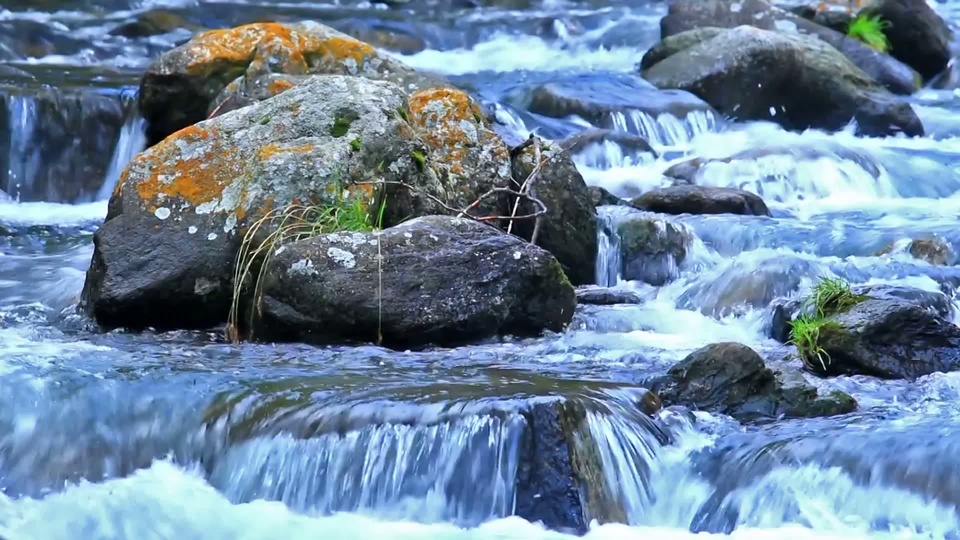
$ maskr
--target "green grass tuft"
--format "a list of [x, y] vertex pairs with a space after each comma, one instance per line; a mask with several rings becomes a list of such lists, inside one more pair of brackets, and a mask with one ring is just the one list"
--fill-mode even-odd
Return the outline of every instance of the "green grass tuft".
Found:
[[879, 15], [860, 14], [850, 22], [847, 31], [847, 36], [851, 38], [856, 39], [877, 50], [885, 53], [890, 50], [890, 44], [885, 32], [890, 23], [881, 19]]
[[821, 367], [825, 372], [830, 361], [830, 357], [821, 346], [819, 341], [821, 332], [824, 328], [832, 326], [840, 326], [834, 322], [827, 319], [806, 315], [802, 315], [792, 323], [790, 343], [796, 347], [804, 365], [811, 369], [816, 367], [814, 361], [818, 362]]
[[821, 331], [826, 328], [840, 328], [837, 323], [828, 318], [845, 311], [865, 300], [865, 296], [855, 294], [848, 283], [841, 278], [823, 278], [815, 285], [801, 307], [803, 314], [791, 323], [791, 337], [789, 342], [796, 347], [804, 364], [810, 369], [814, 369], [817, 363], [825, 372], [831, 359], [820, 344]]
[[839, 278], [823, 278], [813, 287], [812, 292], [803, 306], [813, 311], [814, 316], [821, 318], [841, 313], [863, 301], [865, 297], [853, 293], [849, 283]]
[[367, 208], [359, 197], [347, 197], [337, 183], [336, 188], [337, 197], [332, 203], [321, 205], [293, 205], [272, 210], [252, 224], [243, 237], [235, 268], [231, 307], [228, 315], [227, 338], [235, 342], [240, 340], [239, 323], [241, 298], [252, 285], [253, 308], [246, 328], [252, 328], [253, 318], [260, 314], [264, 273], [277, 249], [286, 244], [329, 233], [342, 231], [365, 232], [381, 229], [387, 200], [382, 200], [375, 221], [371, 224], [370, 215]]

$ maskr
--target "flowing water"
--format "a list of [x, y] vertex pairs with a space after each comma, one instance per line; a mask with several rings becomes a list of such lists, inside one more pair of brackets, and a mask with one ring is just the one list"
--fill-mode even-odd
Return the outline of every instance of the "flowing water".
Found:
[[[957, 266], [930, 266], [899, 249], [907, 239], [937, 235], [960, 251], [960, 93], [948, 82], [912, 97], [929, 135], [922, 138], [858, 138], [849, 133], [789, 133], [769, 124], [735, 124], [701, 112], [678, 118], [626, 109], [604, 118], [603, 126], [645, 136], [662, 157], [639, 155], [608, 141], [575, 156], [586, 181], [626, 198], [668, 182], [661, 173], [673, 163], [692, 157], [726, 157], [750, 149], [748, 157], [706, 167], [697, 183], [744, 188], [762, 194], [775, 217], [655, 216], [687, 234], [688, 256], [668, 269], [675, 279], [658, 289], [623, 281], [614, 226], [629, 210], [601, 207], [599, 283], [635, 289], [646, 299], [641, 306], [581, 307], [571, 328], [562, 334], [422, 352], [394, 352], [371, 346], [354, 348], [224, 343], [216, 333], [96, 333], [73, 311], [92, 252], [92, 238], [123, 164], [144, 145], [143, 124], [132, 106], [138, 76], [150, 59], [191, 36], [183, 27], [222, 27], [253, 21], [314, 19], [351, 32], [391, 31], [394, 54], [415, 67], [444, 73], [491, 106], [507, 135], [561, 138], [589, 125], [581, 118], [549, 119], [526, 111], [512, 98], [531, 84], [574, 75], [599, 81], [630, 71], [656, 39], [665, 4], [655, 0], [501, 0], [330, 4], [311, 0], [0, 0], [0, 57], [19, 71], [0, 74], [0, 423], [0, 537], [10, 540], [146, 539], [559, 539], [572, 537], [569, 530], [550, 531], [515, 515], [528, 494], [519, 493], [530, 408], [559, 399], [586, 404], [585, 427], [601, 464], [600, 485], [616, 502], [621, 523], [593, 524], [587, 539], [661, 539], [722, 536], [747, 539], [960, 538], [960, 374], [936, 374], [911, 382], [852, 377], [811, 381], [823, 389], [842, 389], [858, 398], [859, 411], [842, 417], [745, 426], [728, 417], [668, 407], [651, 422], [632, 406], [645, 381], [709, 342], [738, 341], [777, 361], [785, 349], [767, 337], [765, 309], [774, 297], [799, 295], [819, 276], [841, 276], [854, 283], [895, 283], [955, 294], [960, 277]], [[144, 37], [117, 36], [115, 29], [156, 8], [182, 18], [182, 27]], [[960, 21], [960, 1], [931, 4], [952, 20]]]

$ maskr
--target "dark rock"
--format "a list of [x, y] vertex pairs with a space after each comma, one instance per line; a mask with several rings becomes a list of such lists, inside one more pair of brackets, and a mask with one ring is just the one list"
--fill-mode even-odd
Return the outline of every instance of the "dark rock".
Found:
[[[557, 258], [572, 283], [576, 285], [596, 283], [595, 267], [598, 248], [596, 207], [591, 193], [569, 155], [560, 148], [555, 146], [541, 151], [541, 161], [546, 160], [540, 169], [531, 193], [546, 206], [547, 212], [541, 219], [541, 224], [536, 243]], [[521, 186], [536, 167], [534, 150], [531, 146], [513, 157], [513, 177], [517, 187]], [[529, 240], [536, 224], [535, 220], [525, 220], [514, 223], [513, 233]], [[538, 209], [532, 202], [522, 200], [517, 215], [530, 215]], [[512, 215], [512, 203], [502, 214]]]
[[591, 186], [589, 189], [593, 203], [595, 207], [604, 206], [624, 206], [629, 205], [627, 201], [618, 197], [601, 187], [595, 186]]
[[643, 298], [638, 294], [632, 291], [593, 286], [584, 286], [576, 288], [577, 300], [578, 304], [595, 305], [639, 304], [643, 304]]
[[643, 215], [636, 215], [621, 221], [617, 227], [617, 233], [619, 237], [623, 279], [643, 281], [655, 286], [660, 286], [676, 278], [679, 273], [678, 267], [685, 259], [690, 238], [684, 230], [671, 222]]
[[257, 324], [255, 338], [323, 343], [382, 341], [387, 346], [455, 345], [499, 335], [536, 335], [544, 330], [561, 331], [571, 321], [576, 302], [575, 293], [556, 260], [548, 252], [493, 227], [465, 218], [427, 215], [377, 233], [332, 233], [289, 244], [278, 250], [266, 268], [263, 283], [262, 318]]
[[864, 15], [877, 16], [890, 24], [883, 30], [890, 44], [890, 55], [915, 69], [926, 80], [930, 80], [945, 70], [951, 58], [951, 44], [953, 40], [953, 34], [948, 25], [931, 7], [926, 0], [875, 0], [860, 12]]
[[908, 295], [892, 293], [888, 289], [885, 294], [872, 294], [845, 312], [830, 316], [827, 323], [820, 328], [817, 344], [822, 351], [823, 364], [815, 360], [808, 362], [810, 369], [822, 375], [860, 374], [893, 379], [913, 379], [936, 372], [947, 372], [960, 369], [960, 329], [942, 314], [922, 301], [907, 299]]
[[620, 147], [623, 152], [630, 155], [649, 154], [655, 159], [658, 155], [646, 139], [626, 132], [603, 129], [588, 129], [582, 132], [560, 141], [560, 146], [568, 152], [573, 155], [583, 152], [593, 145], [601, 145], [607, 143], [613, 143]]
[[762, 199], [755, 194], [734, 188], [691, 186], [673, 186], [653, 190], [645, 193], [631, 202], [632, 206], [640, 210], [669, 214], [731, 214], [769, 216], [770, 212]]
[[728, 28], [712, 27], [708, 26], [689, 30], [665, 37], [648, 50], [642, 58], [638, 67], [642, 71], [646, 70], [659, 62], [676, 53], [690, 48], [723, 34]]
[[824, 27], [831, 29], [842, 34], [846, 34], [849, 25], [854, 18], [851, 13], [844, 11], [837, 11], [829, 9], [817, 9], [816, 7], [808, 5], [800, 5], [788, 9], [791, 13]]
[[769, 120], [793, 130], [812, 128], [839, 130], [855, 118], [862, 134], [884, 136], [902, 132], [910, 136], [923, 135], [923, 127], [910, 105], [898, 100], [826, 43], [808, 36], [771, 32], [743, 25], [703, 43], [670, 56], [644, 72], [644, 77], [658, 87], [688, 90], [701, 97], [723, 114], [742, 120]]
[[666, 113], [682, 119], [692, 111], [711, 111], [710, 106], [688, 92], [673, 90], [659, 90], [640, 78], [629, 74], [590, 73], [562, 76], [555, 80], [511, 95], [511, 102], [534, 113], [553, 118], [564, 118], [575, 115], [597, 126], [613, 127], [615, 116], [631, 111], [639, 111], [654, 117]]
[[834, 48], [844, 55], [870, 77], [895, 94], [911, 94], [918, 89], [919, 79], [910, 67], [893, 58], [841, 33], [812, 22], [776, 7], [763, 0], [676, 0], [670, 4], [668, 13], [661, 21], [661, 37], [665, 38], [686, 31], [704, 27], [714, 27], [733, 28], [746, 25], [787, 35], [803, 34], [816, 37]]
[[[397, 185], [361, 185], [376, 170], [378, 179], [415, 185], [421, 192], [445, 196], [456, 191], [456, 186], [443, 186], [433, 172], [433, 157], [412, 126], [397, 112], [406, 105], [406, 95], [395, 84], [346, 76], [318, 76], [276, 97], [180, 131], [135, 157], [127, 166], [109, 203], [106, 220], [94, 237], [94, 255], [83, 291], [84, 305], [103, 328], [207, 328], [225, 322], [230, 311], [235, 267], [245, 230], [273, 209], [284, 208], [294, 201], [311, 201], [321, 207], [332, 204], [345, 192], [347, 201], [366, 209], [372, 224], [379, 214], [378, 201], [389, 201], [383, 218], [386, 226], [433, 209], [425, 199], [405, 199]], [[415, 158], [413, 152], [421, 152], [422, 161]], [[385, 161], [391, 167], [378, 168]]]
[[197, 35], [188, 42], [164, 54], [148, 67], [141, 81], [139, 100], [140, 111], [148, 123], [147, 144], [151, 146], [173, 133], [207, 118], [212, 104], [225, 88], [240, 77], [260, 78], [269, 73], [292, 75], [319, 74], [347, 74], [396, 83], [405, 91], [443, 85], [440, 79], [423, 75], [378, 51], [373, 47], [320, 24], [305, 22], [288, 26], [275, 23], [257, 23], [224, 30], [214, 30]]
[[580, 534], [586, 531], [585, 511], [581, 503], [579, 486], [575, 475], [565, 418], [563, 403], [546, 403], [535, 405], [524, 414], [527, 426], [521, 446], [516, 487], [516, 515], [532, 522], [541, 522], [553, 529], [565, 529]]
[[664, 402], [670, 404], [682, 404], [705, 410], [724, 413], [741, 420], [751, 420], [775, 418], [782, 416], [791, 417], [829, 416], [851, 412], [857, 407], [854, 399], [837, 391], [821, 397], [815, 388], [800, 379], [792, 378], [785, 381], [766, 366], [762, 358], [749, 347], [736, 343], [717, 343], [699, 349], [671, 368], [666, 376], [658, 381], [657, 390]]
[[197, 31], [203, 28], [198, 25], [192, 25], [180, 14], [166, 10], [156, 9], [137, 14], [135, 20], [121, 24], [112, 30], [109, 34], [131, 38], [140, 38], [163, 34], [182, 28]]

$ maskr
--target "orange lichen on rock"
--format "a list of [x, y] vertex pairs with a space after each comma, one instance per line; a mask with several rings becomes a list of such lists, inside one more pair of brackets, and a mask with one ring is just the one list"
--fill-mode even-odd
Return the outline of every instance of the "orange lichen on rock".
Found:
[[221, 198], [228, 182], [235, 181], [241, 162], [228, 149], [224, 149], [215, 141], [205, 149], [187, 157], [183, 156], [181, 147], [195, 145], [217, 135], [214, 128], [209, 129], [195, 125], [182, 129], [150, 150], [137, 156], [124, 175], [124, 180], [133, 166], [145, 166], [149, 174], [134, 187], [142, 201], [149, 204], [157, 203], [166, 198], [175, 198], [195, 207]]
[[321, 55], [337, 62], [341, 63], [351, 60], [356, 63], [356, 68], [361, 68], [368, 57], [376, 55], [376, 50], [368, 44], [346, 36], [342, 37], [335, 36], [320, 41], [318, 47], [314, 50]]
[[268, 144], [261, 147], [258, 151], [258, 157], [262, 160], [267, 160], [279, 154], [302, 153], [307, 153], [314, 149], [314, 145], [310, 144], [293, 146], [273, 144]]
[[280, 80], [275, 80], [269, 83], [267, 88], [269, 93], [274, 96], [279, 94], [293, 87], [295, 85], [291, 81], [279, 79]]
[[422, 130], [422, 137], [429, 146], [443, 155], [443, 161], [453, 174], [462, 174], [463, 170], [461, 163], [466, 156], [468, 148], [478, 144], [479, 131], [485, 127], [481, 123], [482, 111], [477, 103], [464, 92], [453, 88], [441, 87], [417, 92], [411, 95], [409, 102], [411, 121]]

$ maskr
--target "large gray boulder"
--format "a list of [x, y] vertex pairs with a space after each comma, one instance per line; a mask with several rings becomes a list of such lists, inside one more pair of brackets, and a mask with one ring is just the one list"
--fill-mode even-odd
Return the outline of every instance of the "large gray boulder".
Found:
[[183, 130], [135, 157], [125, 170], [110, 201], [105, 222], [94, 236], [95, 249], [83, 293], [83, 304], [103, 327], [206, 328], [227, 321], [238, 254], [246, 229], [269, 212], [297, 202], [327, 206], [342, 197], [367, 209], [372, 224], [384, 199], [390, 204], [384, 216], [387, 226], [406, 217], [437, 210], [424, 198], [406, 198], [396, 185], [369, 185], [373, 180], [402, 181], [439, 196], [447, 195], [431, 167], [432, 160], [426, 146], [406, 119], [407, 100], [403, 91], [392, 83], [345, 76], [318, 76], [256, 106], [243, 108]]
[[267, 266], [263, 280], [262, 315], [256, 323], [255, 338], [323, 343], [354, 342], [380, 342], [389, 346], [453, 345], [500, 335], [535, 335], [545, 330], [560, 331], [571, 321], [576, 303], [575, 292], [556, 259], [546, 251], [488, 225], [465, 218], [426, 215], [377, 233], [331, 233], [289, 244], [277, 250]]
[[927, 0], [874, 0], [860, 13], [870, 16], [877, 16], [888, 24], [884, 27], [884, 33], [890, 44], [890, 55], [915, 69], [925, 80], [929, 80], [944, 71], [952, 57], [951, 48], [953, 33], [948, 25], [931, 7]]
[[839, 130], [855, 119], [862, 134], [880, 136], [902, 133], [911, 136], [923, 135], [922, 124], [909, 104], [896, 98], [828, 44], [811, 36], [762, 30], [749, 26], [740, 26], [669, 57], [645, 71], [643, 76], [658, 87], [688, 90], [708, 102], [721, 113], [740, 120], [766, 120], [775, 122], [788, 129], [800, 130], [811, 128]]
[[[213, 30], [194, 36], [191, 40], [160, 56], [147, 69], [142, 78], [139, 95], [139, 108], [148, 125], [147, 133], [148, 145], [152, 146], [172, 133], [205, 119], [232, 95], [251, 100], [274, 96], [291, 88], [293, 80], [288, 78], [274, 79], [271, 74], [298, 76], [320, 74], [350, 75], [394, 82], [406, 92], [440, 85], [440, 79], [422, 74], [367, 44], [326, 26], [311, 21], [292, 25], [273, 23], [256, 23], [229, 29]], [[231, 84], [226, 97], [220, 94]]]
[[654, 387], [665, 404], [680, 404], [729, 415], [742, 420], [752, 420], [784, 417], [812, 417], [844, 414], [856, 410], [857, 402], [851, 397], [841, 392], [820, 395], [814, 387], [795, 377], [787, 377], [768, 368], [761, 357], [753, 349], [741, 344], [729, 342], [709, 345], [694, 352], [671, 369]]
[[815, 37], [839, 51], [870, 77], [895, 94], [911, 94], [919, 88], [920, 78], [910, 67], [891, 57], [841, 33], [808, 20], [772, 5], [764, 0], [674, 0], [669, 7], [668, 13], [661, 21], [661, 39], [687, 31], [707, 27], [733, 28], [746, 25], [786, 35], [804, 35]]

